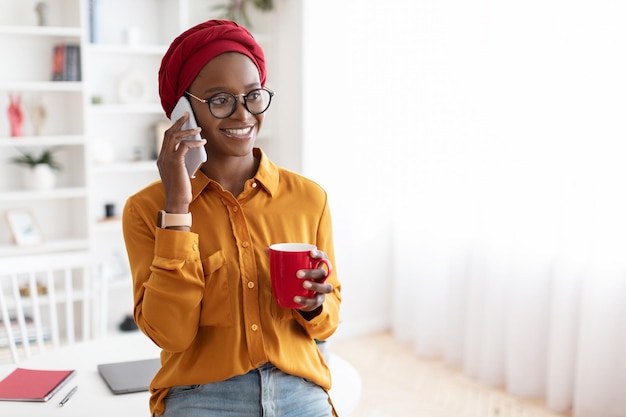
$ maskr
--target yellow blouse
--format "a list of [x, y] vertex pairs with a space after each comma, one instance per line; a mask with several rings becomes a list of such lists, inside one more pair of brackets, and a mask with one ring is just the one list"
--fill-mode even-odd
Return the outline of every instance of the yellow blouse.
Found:
[[[200, 384], [224, 380], [247, 372], [269, 361], [284, 372], [311, 380], [327, 390], [331, 387], [330, 372], [314, 340], [324, 340], [333, 334], [338, 325], [341, 296], [334, 256], [331, 216], [325, 191], [314, 182], [286, 169], [278, 167], [259, 149], [254, 151], [261, 160], [257, 174], [245, 184], [245, 189], [237, 198], [199, 171], [192, 180], [193, 200], [189, 209], [193, 217], [191, 233], [157, 228], [157, 214], [165, 205], [164, 189], [158, 181], [128, 198], [123, 213], [123, 230], [133, 279], [134, 314], [138, 327], [161, 348], [162, 367], [151, 383], [151, 412], [161, 414], [164, 410], [164, 397], [172, 386]], [[326, 253], [333, 265], [333, 272], [327, 281], [334, 286], [334, 292], [327, 295], [321, 314], [307, 322], [298, 311], [279, 307], [273, 299], [266, 248], [272, 243], [301, 242], [314, 244]]]

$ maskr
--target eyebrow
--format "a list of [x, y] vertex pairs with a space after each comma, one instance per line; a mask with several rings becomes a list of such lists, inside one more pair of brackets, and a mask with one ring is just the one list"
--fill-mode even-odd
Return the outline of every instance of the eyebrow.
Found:
[[[229, 92], [228, 88], [219, 86], [215, 87], [212, 87], [205, 90], [200, 94], [207, 94], [215, 92], [225, 92], [223, 91]], [[260, 88], [261, 87], [260, 83], [256, 82], [255, 82], [245, 85], [245, 88], [248, 89]]]

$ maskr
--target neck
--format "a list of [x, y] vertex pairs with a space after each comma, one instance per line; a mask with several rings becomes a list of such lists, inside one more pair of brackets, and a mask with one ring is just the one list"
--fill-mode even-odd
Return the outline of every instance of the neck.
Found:
[[220, 184], [224, 189], [230, 192], [236, 197], [243, 191], [245, 183], [248, 179], [253, 178], [257, 171], [260, 160], [252, 153], [242, 157], [212, 158], [210, 154], [208, 160], [201, 169], [203, 173]]

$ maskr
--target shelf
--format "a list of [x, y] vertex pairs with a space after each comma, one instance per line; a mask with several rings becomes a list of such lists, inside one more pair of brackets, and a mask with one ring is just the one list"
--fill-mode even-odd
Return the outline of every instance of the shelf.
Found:
[[37, 147], [41, 146], [45, 147], [56, 146], [79, 145], [84, 145], [85, 137], [81, 135], [56, 135], [52, 136], [28, 136], [4, 138], [0, 138], [0, 148], [5, 147]]
[[49, 81], [42, 81], [24, 82], [20, 81], [18, 82], [0, 82], [0, 90], [5, 91], [40, 92], [82, 92], [83, 88], [83, 82]]
[[[73, 297], [70, 299], [65, 291], [57, 289], [55, 289], [55, 300], [57, 304], [64, 304], [71, 300], [73, 302], [86, 300], [86, 296], [84, 291], [77, 289], [73, 289], [71, 293]], [[39, 294], [37, 298], [39, 306], [47, 306], [51, 304], [51, 297], [47, 294]], [[33, 307], [33, 303], [30, 296], [22, 296], [20, 299], [23, 308], [29, 309]], [[10, 311], [15, 308], [15, 303], [13, 297], [8, 297], [7, 307]]]
[[44, 36], [53, 37], [51, 36], [62, 37], [73, 37], [80, 38], [82, 34], [82, 29], [78, 27], [32, 26], [0, 26], [0, 34], [5, 35], [21, 35]]
[[147, 160], [143, 161], [116, 162], [108, 164], [94, 165], [93, 169], [96, 174], [132, 173], [143, 172], [157, 172], [156, 160]]
[[160, 57], [164, 55], [167, 50], [168, 46], [140, 44], [136, 45], [112, 44], [90, 44], [88, 48], [88, 53], [107, 54], [134, 55], [154, 55]]
[[72, 187], [70, 188], [56, 188], [49, 190], [20, 190], [0, 191], [0, 202], [29, 202], [41, 200], [69, 199], [72, 198], [87, 198], [87, 190], [83, 187]]
[[86, 239], [61, 239], [57, 240], [51, 240], [40, 244], [27, 246], [7, 245], [0, 245], [0, 258], [5, 257], [10, 257], [35, 254], [42, 254], [52, 252], [57, 252], [89, 249], [89, 241]]
[[[23, 246], [12, 244], [10, 228], [0, 226], [0, 258], [45, 254], [76, 250], [90, 250], [105, 260], [106, 277], [105, 290], [116, 290], [109, 303], [119, 308], [121, 296], [131, 297], [132, 283], [125, 255], [121, 217], [123, 205], [129, 195], [160, 178], [156, 160], [144, 160], [153, 157], [166, 125], [171, 127], [160, 104], [156, 77], [160, 63], [172, 40], [211, 12], [211, 7], [199, 0], [96, 1], [101, 8], [95, 20], [90, 20], [91, 0], [66, 0], [47, 2], [55, 11], [48, 16], [49, 26], [36, 26], [37, 16], [33, 9], [36, 2], [0, 0], [0, 36], [3, 55], [13, 58], [0, 79], [0, 105], [4, 102], [4, 131], [0, 132], [0, 155], [5, 163], [0, 165], [0, 212], [16, 209], [30, 210], [42, 231], [43, 242], [35, 245]], [[50, 190], [28, 190], [20, 186], [21, 167], [14, 167], [8, 160], [22, 151], [60, 148], [63, 169], [58, 176], [58, 187]], [[54, 47], [61, 43], [80, 44], [82, 81], [52, 81], [52, 68], [61, 64], [54, 60]], [[24, 133], [30, 136], [9, 137], [9, 123], [7, 118], [8, 94], [20, 94], [25, 118]], [[272, 45], [274, 25], [266, 22], [254, 36], [270, 52], [281, 45]], [[266, 130], [257, 138], [259, 145], [273, 145], [271, 125], [266, 124]], [[118, 218], [104, 219], [106, 204], [114, 204]], [[42, 123], [35, 125], [36, 109], [42, 109]], [[45, 132], [46, 136], [34, 136], [35, 132]], [[134, 28], [139, 31], [140, 36], [132, 36]], [[112, 315], [104, 318], [110, 324]], [[268, 65], [274, 60], [268, 55]], [[110, 148], [99, 147], [102, 142]], [[91, 38], [101, 41], [92, 43]]]
[[161, 106], [157, 104], [99, 104], [97, 105], [90, 105], [89, 110], [94, 114], [127, 114], [131, 113], [134, 114], [165, 114]]
[[111, 219], [98, 219], [95, 225], [95, 230], [98, 232], [109, 232], [113, 231], [118, 232], [122, 230], [122, 222], [121, 217], [116, 217]]

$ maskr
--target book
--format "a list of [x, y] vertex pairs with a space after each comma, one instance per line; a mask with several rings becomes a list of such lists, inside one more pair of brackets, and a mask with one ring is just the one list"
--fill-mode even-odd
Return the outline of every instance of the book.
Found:
[[88, 10], [89, 16], [89, 36], [91, 44], [98, 43], [99, 39], [98, 40], [99, 18], [99, 5], [98, 0], [89, 0]]
[[17, 368], [0, 382], [0, 401], [23, 401], [46, 402], [56, 394], [75, 374], [76, 370], [41, 370], [35, 369]]
[[53, 50], [52, 73], [52, 81], [63, 81], [63, 75], [65, 63], [65, 50], [64, 45], [60, 44], [54, 46]]
[[81, 72], [80, 49], [79, 45], [71, 44], [65, 45], [66, 63], [66, 70], [65, 81], [81, 81]]
[[75, 44], [70, 44], [60, 43], [62, 44], [57, 44], [53, 47], [52, 66], [52, 81], [81, 81], [82, 76], [81, 71], [80, 46]]
[[[11, 317], [10, 320], [10, 326], [14, 340], [17, 344], [24, 343], [23, 336], [20, 326], [15, 317]], [[36, 341], [37, 330], [31, 317], [26, 316], [25, 319], [27, 341]], [[5, 326], [0, 326], [0, 349], [5, 348], [9, 346], [9, 336]], [[49, 340], [51, 337], [49, 329], [46, 327], [42, 327], [44, 340]]]

